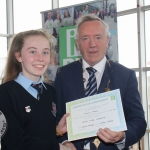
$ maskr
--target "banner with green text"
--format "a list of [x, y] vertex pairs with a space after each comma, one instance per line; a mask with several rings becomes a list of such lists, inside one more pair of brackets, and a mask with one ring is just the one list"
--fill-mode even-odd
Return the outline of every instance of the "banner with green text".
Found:
[[70, 26], [66, 27], [60, 28], [59, 37], [60, 38], [59, 47], [60, 53], [59, 51], [60, 59], [60, 66], [63, 66], [81, 58], [81, 55], [79, 50], [77, 50], [76, 45], [75, 38], [76, 34], [76, 30], [75, 26]]
[[112, 60], [116, 62], [118, 61], [118, 53], [117, 20], [117, 9], [116, 0], [100, 0], [96, 1], [90, 1], [86, 3], [79, 4], [65, 7], [61, 8], [58, 8], [41, 12], [42, 16], [42, 29], [46, 32], [51, 35], [50, 39], [52, 44], [51, 47], [52, 48], [51, 52], [51, 63], [46, 71], [44, 76], [45, 82], [52, 84], [55, 80], [56, 72], [59, 67], [66, 65], [81, 58], [81, 53], [77, 50], [75, 40], [76, 32], [75, 23], [76, 25], [76, 20], [82, 16], [88, 14], [94, 14], [109, 25], [110, 37], [108, 48], [106, 51], [107, 56]]

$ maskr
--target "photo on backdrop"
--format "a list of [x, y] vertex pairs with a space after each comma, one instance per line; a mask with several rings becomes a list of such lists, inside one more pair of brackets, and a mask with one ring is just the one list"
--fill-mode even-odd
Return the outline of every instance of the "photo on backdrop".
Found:
[[55, 78], [56, 72], [59, 66], [63, 66], [67, 64], [77, 60], [80, 59], [81, 55], [79, 51], [77, 50], [75, 40], [76, 33], [76, 29], [75, 24], [76, 24], [76, 20], [82, 16], [88, 14], [94, 14], [97, 16], [109, 25], [110, 36], [109, 45], [107, 50], [106, 53], [110, 59], [116, 62], [118, 61], [118, 51], [117, 30], [117, 13], [116, 0], [99, 0], [101, 1], [93, 2], [93, 1], [86, 3], [73, 6], [67, 6], [69, 7], [55, 9], [41, 12], [42, 18], [42, 26], [44, 31], [49, 33], [53, 38], [52, 44], [53, 43], [52, 49], [51, 62], [49, 66], [47, 71], [45, 73], [45, 77], [44, 77], [46, 81], [47, 82], [51, 84], [55, 81]]

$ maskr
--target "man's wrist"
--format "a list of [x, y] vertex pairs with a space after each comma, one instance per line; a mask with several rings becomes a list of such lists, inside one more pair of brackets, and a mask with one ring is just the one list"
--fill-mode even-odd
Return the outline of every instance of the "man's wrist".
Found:
[[66, 140], [66, 141], [63, 142], [63, 145], [66, 145], [71, 143], [71, 142]]
[[123, 133], [121, 137], [122, 137], [118, 142], [117, 140], [116, 144], [119, 143], [121, 143], [125, 141], [125, 136], [126, 138], [125, 133], [126, 132], [121, 132]]
[[63, 136], [63, 135], [59, 130], [57, 125], [56, 128], [56, 135], [59, 136]]
[[67, 146], [65, 146], [61, 144], [59, 144], [60, 146], [60, 150], [71, 150], [71, 148]]

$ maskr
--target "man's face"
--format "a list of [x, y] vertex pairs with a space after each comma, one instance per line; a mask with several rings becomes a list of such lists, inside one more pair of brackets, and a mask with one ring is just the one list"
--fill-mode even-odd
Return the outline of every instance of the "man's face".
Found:
[[100, 62], [104, 57], [107, 49], [108, 47], [108, 43], [109, 39], [106, 35], [104, 26], [100, 21], [96, 20], [92, 21], [87, 21], [80, 25], [78, 35], [76, 42], [78, 49], [81, 52], [82, 56], [87, 63], [91, 66], [93, 66]]

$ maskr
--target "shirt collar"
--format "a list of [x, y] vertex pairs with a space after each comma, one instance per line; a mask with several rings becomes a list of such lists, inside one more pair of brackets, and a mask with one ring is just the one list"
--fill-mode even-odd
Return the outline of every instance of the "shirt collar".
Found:
[[[107, 60], [105, 55], [104, 57], [100, 62], [93, 66], [94, 70], [95, 69], [100, 73], [103, 71]], [[85, 71], [87, 67], [90, 67], [90, 65], [82, 58], [83, 71]]]
[[41, 79], [37, 82], [35, 82], [26, 77], [22, 75], [22, 72], [20, 72], [18, 76], [15, 80], [15, 81], [25, 88], [27, 91], [33, 82], [33, 84], [43, 83], [42, 84], [45, 89], [47, 89], [43, 82], [42, 77], [39, 78]]

